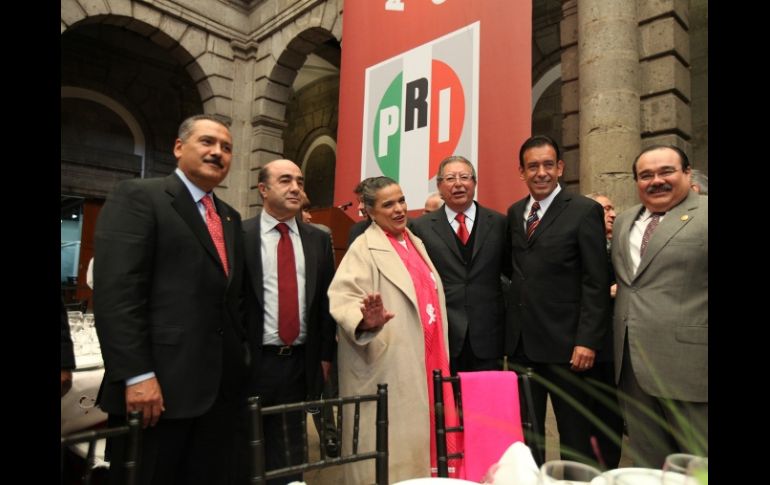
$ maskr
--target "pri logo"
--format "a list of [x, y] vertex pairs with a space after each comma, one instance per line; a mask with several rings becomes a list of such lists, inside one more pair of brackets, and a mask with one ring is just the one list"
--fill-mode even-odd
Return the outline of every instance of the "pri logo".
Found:
[[421, 206], [428, 193], [435, 190], [435, 177], [440, 161], [452, 154], [463, 155], [475, 164], [477, 148], [477, 133], [479, 22], [406, 52], [367, 69], [366, 78], [364, 117], [364, 133], [362, 141], [362, 178], [381, 175], [385, 175], [399, 182], [411, 207]]

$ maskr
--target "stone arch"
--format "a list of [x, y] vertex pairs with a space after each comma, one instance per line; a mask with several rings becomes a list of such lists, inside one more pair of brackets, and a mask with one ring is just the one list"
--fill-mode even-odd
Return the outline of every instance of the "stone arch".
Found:
[[337, 144], [332, 132], [326, 128], [320, 128], [309, 134], [303, 142], [297, 162], [301, 166], [305, 179], [306, 192], [311, 202], [311, 207], [327, 207], [333, 205], [333, 194], [336, 160]]
[[234, 72], [232, 48], [227, 40], [196, 24], [193, 20], [184, 21], [173, 15], [141, 2], [133, 0], [106, 0], [102, 2], [95, 2], [84, 0], [71, 0], [61, 7], [61, 34], [83, 25], [103, 23], [132, 31], [146, 38], [163, 48], [183, 65], [197, 87], [205, 112], [217, 115], [229, 124], [232, 119], [232, 96]]
[[561, 64], [559, 63], [546, 71], [533, 85], [531, 98], [532, 102], [532, 112], [534, 112], [536, 106], [543, 94], [554, 82], [560, 81], [561, 77]]
[[89, 89], [69, 86], [61, 86], [61, 98], [73, 98], [89, 100], [100, 104], [114, 112], [126, 125], [133, 136], [134, 144], [134, 154], [142, 158], [142, 177], [144, 172], [144, 162], [146, 146], [144, 132], [139, 122], [129, 110], [118, 101], [101, 93]]
[[[254, 148], [251, 159], [252, 174], [250, 188], [256, 187], [257, 173], [264, 164], [284, 155], [283, 133], [287, 126], [286, 117], [286, 108], [291, 96], [292, 86], [299, 70], [305, 62], [308, 55], [316, 51], [330, 41], [340, 42], [342, 31], [342, 19], [338, 2], [331, 1], [320, 3], [290, 23], [258, 40], [260, 45], [256, 67], [256, 90], [251, 121]], [[250, 215], [261, 203], [257, 191], [249, 190]]]

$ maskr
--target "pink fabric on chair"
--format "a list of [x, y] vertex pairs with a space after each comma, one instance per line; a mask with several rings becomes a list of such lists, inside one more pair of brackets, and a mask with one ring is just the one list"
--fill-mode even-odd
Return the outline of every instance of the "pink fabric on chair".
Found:
[[479, 483], [491, 465], [497, 462], [513, 442], [524, 441], [519, 405], [518, 384], [518, 375], [511, 371], [459, 372], [461, 387], [464, 428], [464, 451], [466, 479]]

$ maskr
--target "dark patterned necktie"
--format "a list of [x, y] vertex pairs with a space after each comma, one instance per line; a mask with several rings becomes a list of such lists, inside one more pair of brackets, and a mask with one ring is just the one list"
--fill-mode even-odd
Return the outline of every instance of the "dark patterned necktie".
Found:
[[280, 233], [280, 238], [277, 249], [278, 295], [279, 310], [278, 319], [278, 331], [280, 339], [287, 345], [291, 345], [298, 336], [300, 328], [297, 279], [294, 250], [289, 231], [289, 227], [284, 223], [279, 223], [275, 227]]
[[469, 238], [469, 234], [465, 222], [466, 217], [464, 213], [458, 213], [455, 217], [458, 223], [457, 235], [463, 245], [466, 245]]
[[537, 212], [540, 207], [539, 202], [535, 201], [532, 206], [529, 214], [526, 221], [526, 225], [527, 239], [530, 239], [534, 231], [538, 225], [540, 221]]
[[228, 266], [229, 268], [221, 220], [217, 213], [212, 199], [210, 195], [206, 194], [201, 200], [205, 208], [206, 218], [206, 224], [213, 241], [221, 260], [225, 275], [229, 275]]
[[640, 257], [643, 257], [645, 253], [650, 239], [652, 235], [659, 223], [661, 216], [666, 213], [653, 213], [653, 214], [643, 234], [642, 240], [640, 248]]

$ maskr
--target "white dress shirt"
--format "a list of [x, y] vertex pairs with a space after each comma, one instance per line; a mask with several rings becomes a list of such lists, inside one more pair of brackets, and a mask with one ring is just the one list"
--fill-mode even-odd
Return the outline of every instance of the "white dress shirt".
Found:
[[[629, 239], [629, 249], [631, 258], [633, 274], [636, 274], [641, 258], [640, 251], [642, 239], [645, 231], [653, 215], [654, 214], [645, 208], [640, 214], [631, 227], [631, 231]], [[659, 224], [663, 221], [665, 214], [659, 217]]]
[[[472, 233], [473, 227], [476, 217], [477, 209], [474, 201], [464, 212], [466, 218], [465, 223], [469, 236]], [[448, 205], [444, 204], [446, 215], [449, 223], [456, 234], [459, 227], [459, 222], [455, 218], [458, 213], [451, 209]]]
[[[561, 187], [558, 183], [556, 188], [545, 198], [539, 202], [540, 207], [537, 212], [538, 220], [542, 221], [544, 215], [556, 196], [561, 190]], [[525, 208], [523, 215], [523, 225], [525, 233], [527, 229], [526, 226], [526, 222], [529, 216], [532, 207], [535, 201], [531, 194]]]
[[[278, 334], [278, 282], [277, 251], [280, 233], [275, 227], [279, 221], [263, 210], [261, 214], [260, 232], [261, 236], [261, 254], [263, 281], [264, 322], [263, 345], [284, 345]], [[291, 218], [284, 223], [288, 226], [294, 251], [297, 282], [300, 323], [299, 335], [292, 345], [299, 345], [305, 342], [307, 333], [306, 318], [306, 273], [304, 253], [301, 238], [298, 232], [298, 226], [295, 218]]]

